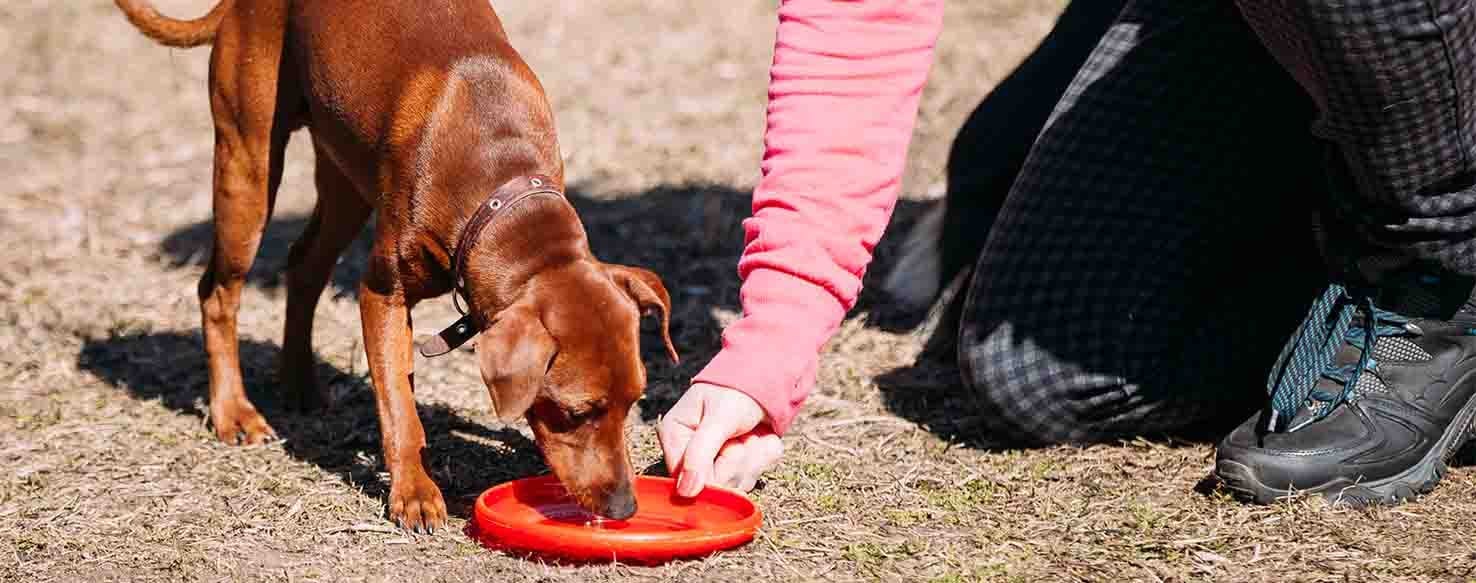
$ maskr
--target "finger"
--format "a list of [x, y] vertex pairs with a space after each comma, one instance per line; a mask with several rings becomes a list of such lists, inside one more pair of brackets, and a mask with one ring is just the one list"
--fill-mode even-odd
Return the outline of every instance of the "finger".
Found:
[[698, 427], [686, 445], [686, 450], [682, 457], [677, 489], [678, 494], [685, 497], [695, 497], [712, 478], [714, 462], [720, 449], [737, 431], [730, 418], [719, 415], [707, 417]]
[[675, 477], [680, 468], [681, 459], [693, 434], [693, 430], [670, 418], [663, 418], [657, 426], [657, 438], [663, 453], [665, 465], [669, 476]]
[[702, 396], [689, 390], [675, 405], [662, 416], [657, 426], [657, 437], [662, 449], [664, 459], [669, 475], [675, 477], [680, 469], [681, 461], [686, 450], [687, 445], [702, 417]]
[[736, 487], [745, 492], [752, 490], [760, 476], [774, 467], [782, 457], [784, 448], [782, 439], [778, 435], [769, 434], [753, 437], [748, 445], [748, 453], [739, 483]]
[[712, 483], [735, 489], [741, 481], [745, 470], [749, 466], [748, 459], [751, 455], [748, 436], [728, 440], [719, 452], [713, 468]]

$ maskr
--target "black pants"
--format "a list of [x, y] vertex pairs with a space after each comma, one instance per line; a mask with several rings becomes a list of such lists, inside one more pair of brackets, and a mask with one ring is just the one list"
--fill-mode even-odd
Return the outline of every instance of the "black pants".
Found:
[[[1476, 274], [1476, 193], [1471, 133], [1476, 127], [1476, 10], [1470, 3], [1403, 0], [1243, 0], [1236, 4], [1213, 0], [1136, 0], [1127, 3], [1068, 83], [1031, 85], [1035, 96], [1055, 101], [1000, 205], [974, 203], [993, 217], [962, 306], [958, 352], [962, 373], [1001, 434], [1029, 443], [1079, 442], [1214, 426], [1229, 428], [1265, 402], [1266, 372], [1315, 295], [1333, 278], [1378, 274], [1368, 258], [1432, 261], [1458, 273]], [[988, 191], [951, 191], [951, 207], [960, 196], [990, 200]]]

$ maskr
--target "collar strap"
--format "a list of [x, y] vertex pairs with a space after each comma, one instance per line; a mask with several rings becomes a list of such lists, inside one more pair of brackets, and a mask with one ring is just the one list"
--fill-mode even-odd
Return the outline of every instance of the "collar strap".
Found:
[[[562, 198], [563, 194], [552, 178], [544, 175], [530, 175], [514, 178], [497, 189], [480, 205], [462, 230], [451, 259], [453, 283], [452, 295], [453, 303], [462, 317], [435, 336], [420, 344], [420, 353], [428, 358], [445, 354], [466, 343], [484, 328], [485, 323], [478, 321], [474, 311], [470, 310], [471, 300], [465, 288], [464, 271], [470, 250], [480, 238], [484, 229], [504, 211], [531, 197], [549, 195]], [[463, 309], [459, 300], [464, 298], [469, 308]]]

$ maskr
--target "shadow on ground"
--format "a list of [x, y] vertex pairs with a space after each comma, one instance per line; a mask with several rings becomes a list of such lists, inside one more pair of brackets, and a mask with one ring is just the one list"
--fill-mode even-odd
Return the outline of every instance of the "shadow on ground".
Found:
[[[659, 353], [659, 341], [650, 335], [642, 341], [651, 383], [641, 407], [641, 418], [649, 423], [671, 406], [689, 381], [721, 346], [721, 329], [713, 309], [739, 310], [736, 264], [743, 247], [742, 221], [751, 214], [749, 193], [721, 185], [667, 185], [636, 193], [596, 196], [575, 184], [568, 194], [586, 225], [593, 251], [604, 261], [647, 267], [661, 274], [673, 296], [672, 334], [684, 363], [673, 367]], [[967, 277], [1010, 188], [1055, 103], [1126, 0], [1073, 2], [1035, 52], [983, 99], [959, 130], [949, 155], [946, 204], [940, 225], [939, 280], [930, 284], [940, 290]], [[925, 356], [914, 365], [878, 377], [886, 408], [947, 438], [988, 448], [1004, 445], [990, 432], [991, 420], [979, 415], [962, 388], [953, 357], [962, 302], [943, 298], [931, 313], [898, 307], [878, 285], [897, 263], [902, 241], [928, 208], [937, 203], [901, 201], [877, 249], [855, 313], [868, 313], [868, 325], [896, 333], [930, 325]], [[276, 217], [269, 225], [248, 282], [266, 288], [280, 287], [289, 246], [306, 223], [307, 216]], [[166, 260], [176, 266], [202, 265], [208, 258], [213, 226], [206, 220], [171, 234], [161, 245]], [[353, 296], [364, 266], [370, 238], [368, 228], [344, 255], [332, 278], [333, 294]]]
[[[277, 345], [242, 339], [241, 357], [248, 394], [279, 434], [289, 455], [334, 473], [371, 496], [384, 499], [390, 486], [376, 475], [382, 470], [379, 428], [372, 391], [365, 375], [347, 372], [326, 364], [319, 364], [318, 376], [342, 396], [333, 411], [326, 413], [299, 413], [288, 410], [278, 399], [274, 377], [279, 350]], [[86, 341], [78, 357], [78, 366], [139, 400], [157, 400], [174, 411], [206, 418], [207, 369], [200, 335], [174, 332], [133, 334]], [[446, 406], [418, 403], [418, 412], [427, 433], [430, 469], [454, 513], [465, 518], [473, 498], [488, 485], [547, 471], [533, 442], [514, 429], [494, 429], [478, 421], [467, 419]]]
[[[744, 246], [743, 220], [751, 215], [750, 193], [721, 185], [662, 186], [638, 193], [595, 197], [574, 185], [568, 194], [586, 226], [593, 251], [602, 261], [646, 267], [661, 275], [672, 295], [671, 333], [683, 360], [681, 365], [673, 368], [662, 355], [659, 339], [650, 325], [642, 344], [653, 385], [641, 409], [642, 419], [649, 422], [669, 408], [687, 382], [721, 347], [721, 329], [712, 309], [739, 310], [736, 264]], [[268, 225], [247, 283], [272, 290], [285, 284], [283, 276], [290, 245], [306, 226], [308, 215], [276, 216]], [[202, 221], [174, 231], [160, 245], [164, 261], [175, 267], [203, 267], [209, 260], [213, 230], [211, 221]], [[329, 292], [339, 297], [355, 297], [372, 239], [372, 227], [366, 227], [335, 268]], [[919, 202], [901, 201], [895, 211], [890, 232], [905, 233], [927, 205]], [[891, 237], [878, 246], [873, 273], [885, 273], [896, 249]], [[860, 309], [886, 307], [869, 294]]]
[[[568, 194], [586, 225], [593, 250], [602, 261], [648, 267], [663, 276], [673, 298], [672, 335], [684, 359], [678, 367], [668, 363], [653, 325], [642, 340], [651, 383], [640, 408], [641, 420], [650, 423], [672, 406], [689, 380], [721, 346], [721, 329], [712, 309], [738, 310], [737, 261], [743, 247], [742, 220], [751, 215], [749, 193], [724, 186], [660, 187], [634, 195], [592, 197], [575, 186]], [[341, 398], [332, 414], [299, 414], [279, 404], [275, 376], [280, 347], [275, 344], [242, 339], [241, 358], [248, 393], [283, 439], [288, 454], [333, 472], [373, 496], [384, 498], [389, 485], [379, 480], [379, 426], [368, 376], [319, 362], [318, 374]], [[140, 400], [158, 400], [175, 411], [205, 418], [208, 379], [200, 334], [169, 332], [137, 334], [85, 341], [78, 365]], [[546, 471], [535, 445], [516, 430], [490, 428], [441, 405], [418, 404], [427, 436], [432, 472], [453, 510], [461, 514], [484, 485]], [[281, 287], [290, 245], [306, 226], [307, 215], [276, 216], [268, 225], [247, 283], [268, 290]], [[214, 225], [208, 220], [176, 230], [161, 243], [162, 256], [173, 268], [203, 267], [209, 258]], [[341, 297], [355, 297], [372, 239], [372, 226], [366, 227], [335, 268], [328, 293]], [[894, 231], [904, 232], [922, 210], [924, 203], [902, 201], [893, 216]], [[877, 264], [885, 267], [894, 247], [886, 242], [877, 249]]]
[[[672, 333], [684, 363], [674, 367], [661, 358], [655, 337], [642, 341], [652, 382], [641, 408], [641, 418], [649, 423], [670, 407], [690, 379], [721, 346], [721, 329], [713, 309], [739, 310], [736, 264], [743, 247], [742, 220], [751, 214], [748, 192], [721, 185], [667, 185], [636, 193], [596, 196], [575, 184], [568, 194], [586, 225], [593, 250], [604, 261], [648, 267], [662, 276], [673, 296]], [[940, 229], [938, 289], [967, 276], [988, 235], [990, 227], [1055, 102], [1126, 1], [1112, 0], [1100, 2], [1073, 2], [1035, 52], [981, 101], [958, 132], [949, 155], [946, 203]], [[898, 309], [880, 288], [879, 280], [891, 272], [907, 233], [932, 203], [901, 200], [874, 257], [856, 313], [868, 312], [868, 325], [896, 333], [932, 325], [924, 357], [916, 364], [877, 378], [886, 408], [947, 438], [988, 448], [1004, 445], [990, 432], [991, 420], [979, 414], [962, 387], [953, 359], [961, 301], [940, 301], [929, 323], [921, 310]], [[269, 289], [280, 286], [290, 243], [305, 226], [306, 216], [278, 217], [270, 223], [248, 282]], [[174, 266], [201, 265], [208, 259], [212, 226], [207, 220], [178, 230], [163, 241], [163, 254]], [[367, 228], [345, 255], [332, 277], [333, 294], [353, 296], [364, 266], [370, 239]], [[1070, 123], [1081, 112], [1067, 111], [1059, 123]], [[1136, 62], [1130, 53], [1125, 68]]]

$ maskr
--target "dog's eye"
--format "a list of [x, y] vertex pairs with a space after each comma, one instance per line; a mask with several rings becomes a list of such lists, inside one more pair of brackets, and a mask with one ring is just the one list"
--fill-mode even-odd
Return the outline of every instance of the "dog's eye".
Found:
[[576, 422], [581, 422], [586, 421], [596, 416], [597, 410], [593, 408], [589, 408], [569, 413], [570, 420]]
[[570, 410], [566, 410], [566, 415], [571, 424], [580, 424], [590, 420], [600, 415], [604, 409], [602, 405], [598, 404], [592, 404], [590, 405]]

